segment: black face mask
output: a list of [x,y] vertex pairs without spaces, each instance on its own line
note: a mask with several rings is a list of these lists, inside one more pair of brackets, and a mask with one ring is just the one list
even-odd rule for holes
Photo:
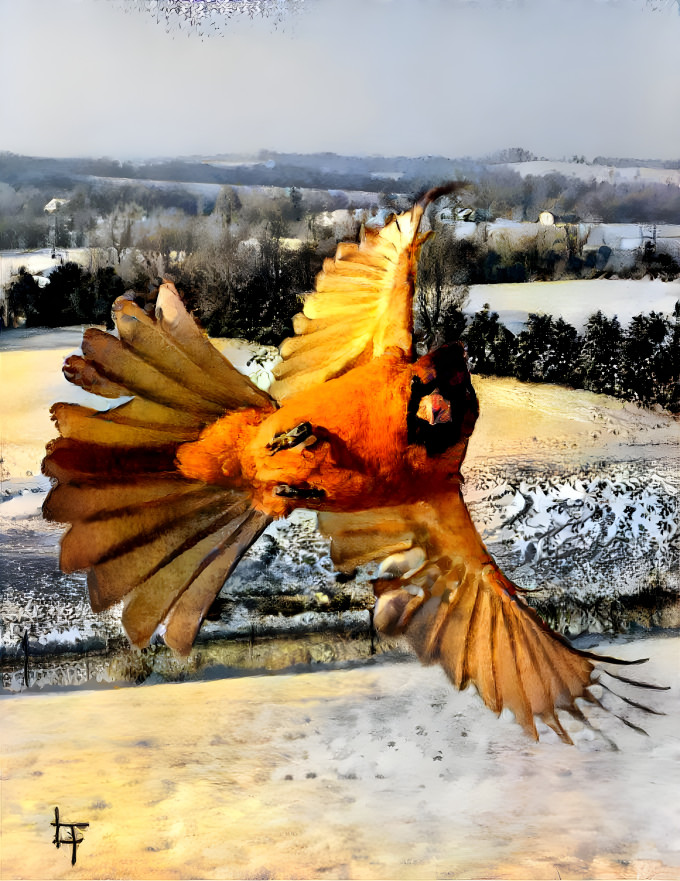
[[[418,376],[413,377],[407,413],[407,443],[423,445],[430,457],[440,455],[463,438],[470,437],[478,412],[478,404],[475,392],[472,386],[463,348],[459,343],[441,347],[426,357],[434,369],[435,377],[425,382]],[[416,415],[422,399],[437,391],[450,403],[451,421],[432,425]]]

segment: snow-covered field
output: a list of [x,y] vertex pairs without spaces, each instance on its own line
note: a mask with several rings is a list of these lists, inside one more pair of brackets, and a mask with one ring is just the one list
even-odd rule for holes
[[91,254],[88,248],[59,249],[55,251],[51,248],[43,248],[30,251],[6,250],[0,252],[0,303],[4,302],[4,291],[10,282],[12,275],[16,274],[21,267],[25,267],[31,274],[37,275],[69,261],[76,262],[83,266],[89,266],[91,259]]
[[[529,741],[509,718],[496,720],[473,693],[454,694],[439,668],[380,661],[355,669],[108,690],[4,697],[2,701],[2,878],[208,878],[525,879],[589,878],[674,879],[680,877],[680,751],[678,690],[653,694],[650,702],[667,716],[645,716],[646,738],[598,710],[592,718],[616,744],[618,751],[585,727],[567,722],[576,746],[565,746],[549,731],[538,744]],[[651,681],[677,683],[679,639],[657,638],[599,647],[626,657],[650,656],[644,676]],[[57,850],[52,843],[55,805],[66,822],[89,822],[72,868],[69,846]]]
[[659,183],[680,186],[680,170],[639,166],[625,167],[594,165],[564,161],[544,160],[536,160],[528,162],[508,163],[506,167],[519,173],[523,178],[530,175],[537,176],[542,176],[554,173],[575,177],[585,181],[594,180],[598,182],[621,183]]
[[493,311],[498,312],[500,321],[514,333],[520,332],[529,312],[550,314],[563,319],[582,331],[590,315],[599,310],[609,317],[617,316],[621,324],[625,326],[634,315],[655,311],[672,315],[676,301],[680,300],[680,281],[664,282],[658,279],[654,280],[595,279],[591,280],[572,280],[523,284],[506,283],[489,285],[472,285],[465,313],[472,315],[488,302]]

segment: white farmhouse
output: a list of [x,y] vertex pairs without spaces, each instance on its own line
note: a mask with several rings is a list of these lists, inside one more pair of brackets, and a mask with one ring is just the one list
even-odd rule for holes
[[64,205],[68,204],[69,200],[64,198],[52,198],[44,207],[44,212],[51,214],[63,207]]

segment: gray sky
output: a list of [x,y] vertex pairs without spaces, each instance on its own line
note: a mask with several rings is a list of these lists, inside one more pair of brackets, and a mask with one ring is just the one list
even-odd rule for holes
[[672,158],[680,156],[680,17],[678,0],[305,0],[303,10],[278,27],[262,17],[229,19],[220,36],[203,39],[173,29],[170,34],[148,14],[135,11],[135,0],[0,0],[0,150],[36,155],[82,155],[131,157],[226,153],[261,149],[395,155],[479,155],[507,146],[521,146],[553,159],[574,154]]

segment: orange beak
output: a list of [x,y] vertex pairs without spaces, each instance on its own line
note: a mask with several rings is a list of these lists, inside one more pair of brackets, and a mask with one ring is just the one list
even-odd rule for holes
[[452,422],[451,407],[450,402],[441,395],[437,389],[435,391],[421,399],[417,413],[417,417],[426,421],[431,425]]

